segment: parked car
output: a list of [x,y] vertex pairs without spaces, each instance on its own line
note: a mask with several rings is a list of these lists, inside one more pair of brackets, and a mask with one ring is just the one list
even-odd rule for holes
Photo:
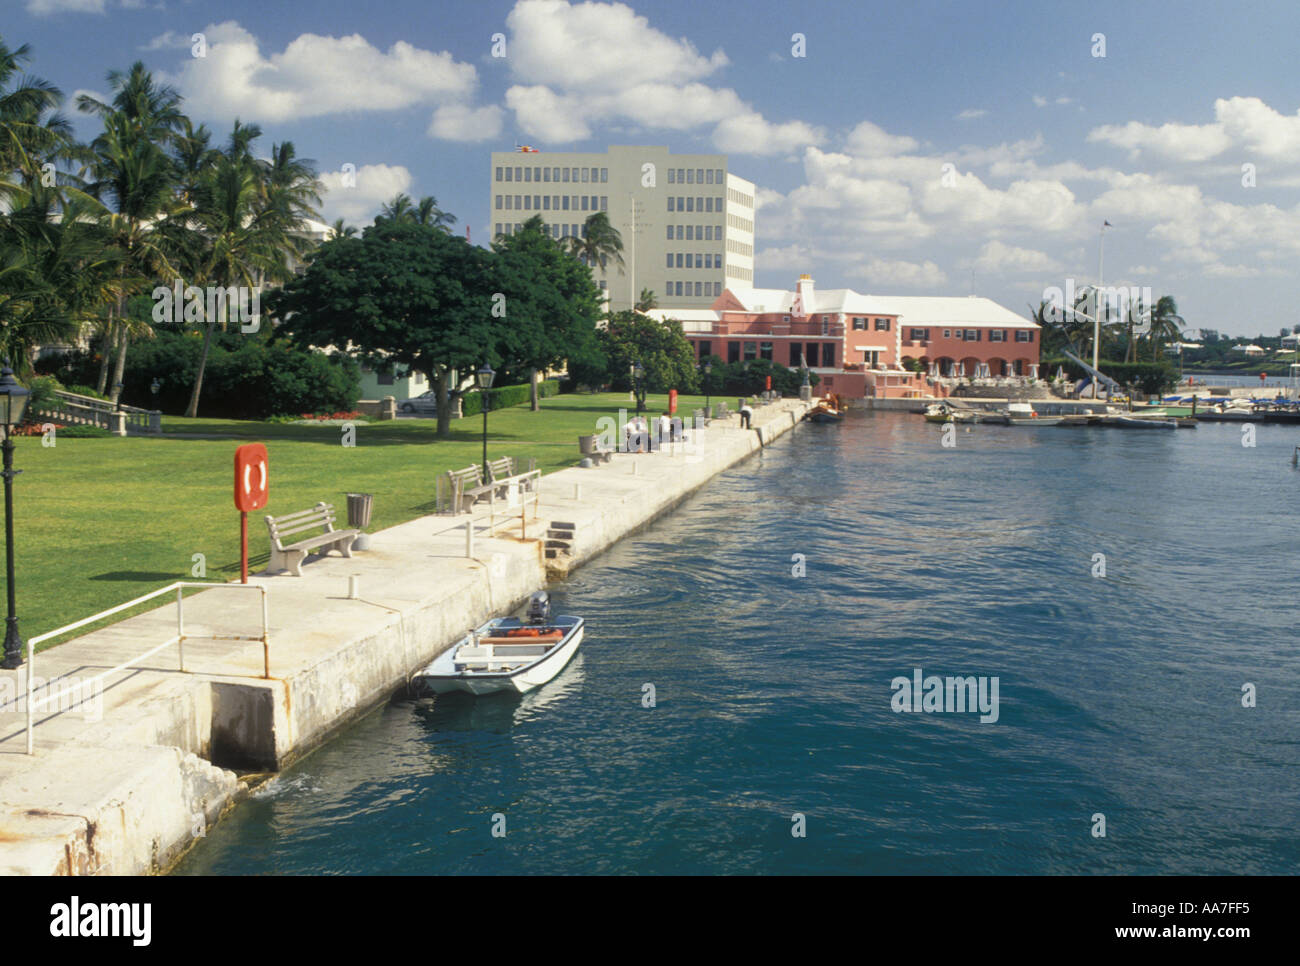
[[430,416],[437,416],[437,390],[430,390],[398,403],[398,411],[404,414],[416,414]]

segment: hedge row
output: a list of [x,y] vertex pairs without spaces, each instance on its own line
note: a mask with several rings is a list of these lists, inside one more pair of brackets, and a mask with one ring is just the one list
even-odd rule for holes
[[[488,391],[491,398],[490,411],[529,403],[531,399],[530,385],[526,384],[496,387]],[[482,410],[482,393],[476,390],[472,390],[462,398],[462,416],[478,415]],[[539,399],[559,395],[559,380],[542,380],[538,386]]]
[[[1176,369],[1169,363],[1136,362],[1130,363],[1102,360],[1099,364],[1099,369],[1122,386],[1133,386],[1140,392],[1149,395],[1157,395],[1172,389],[1178,382]],[[1076,381],[1087,377],[1085,371],[1074,362],[1063,357],[1045,359],[1040,366],[1040,373],[1050,376],[1060,366],[1070,378]]]

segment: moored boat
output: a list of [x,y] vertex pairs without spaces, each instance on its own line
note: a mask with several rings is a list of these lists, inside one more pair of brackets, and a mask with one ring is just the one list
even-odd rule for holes
[[1065,419],[1061,416],[1040,416],[1029,403],[1020,402],[1018,403],[1010,403],[1005,411],[1010,425],[1015,426],[1053,426],[1060,425]]
[[436,658],[412,678],[411,689],[417,695],[439,694],[457,691],[478,695],[500,692],[525,693],[550,681],[567,665],[579,648],[584,632],[584,618],[573,616],[550,616],[549,596],[544,592],[537,592],[530,599],[527,622],[515,617],[496,618],[478,627]]
[[821,423],[836,423],[842,421],[844,414],[838,395],[831,393],[819,400],[805,415],[806,420]]

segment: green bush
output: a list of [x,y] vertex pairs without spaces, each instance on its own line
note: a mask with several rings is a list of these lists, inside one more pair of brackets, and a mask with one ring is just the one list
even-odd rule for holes
[[27,385],[30,395],[25,415],[25,422],[32,422],[36,420],[35,413],[39,410],[47,410],[53,407],[57,399],[56,392],[63,388],[57,379],[51,376],[35,376],[29,380]]
[[56,431],[56,440],[72,438],[96,438],[111,437],[111,433],[108,429],[98,426],[79,424],[59,427]]
[[[771,376],[773,390],[785,396],[797,396],[802,382],[802,372],[768,360],[760,359],[726,363],[718,356],[711,356],[712,371],[708,377],[701,376],[702,386],[706,380],[709,391],[714,394],[752,395],[765,391],[767,376]],[[809,383],[814,386],[820,382],[820,377],[815,373],[809,373]]]
[[[1165,362],[1156,363],[1142,362],[1129,363],[1101,360],[1098,369],[1124,387],[1131,386],[1145,395],[1159,395],[1173,388],[1178,382],[1177,370],[1171,363]],[[1087,377],[1087,373],[1076,363],[1063,357],[1044,359],[1040,366],[1040,372],[1053,375],[1058,367],[1063,368],[1068,377],[1076,381]]]
[[[322,413],[354,410],[360,394],[359,366],[348,356],[299,350],[263,335],[249,336],[233,331],[213,335],[198,408],[201,416],[255,420],[282,414]],[[159,329],[154,338],[134,342],[128,350],[123,381],[122,403],[181,415],[188,407],[202,350],[202,335]],[[43,366],[66,384],[97,379],[98,364],[91,353],[78,351]],[[156,394],[151,391],[155,378],[160,388]]]
[[[529,403],[531,399],[530,386],[526,384],[495,387],[489,391],[491,399],[490,411]],[[474,389],[463,397],[462,412],[465,417],[482,413],[482,393]],[[539,399],[557,395],[559,391],[559,380],[542,380],[538,386]]]

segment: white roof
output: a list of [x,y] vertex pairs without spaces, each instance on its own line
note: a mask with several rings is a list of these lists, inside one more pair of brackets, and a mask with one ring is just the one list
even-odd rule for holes
[[[902,324],[910,326],[948,325],[953,327],[988,328],[998,327],[1037,328],[1037,324],[1027,317],[1018,314],[989,299],[980,297],[891,296],[864,295],[849,289],[814,290],[814,305],[803,307],[808,315],[837,314],[866,316],[875,314],[897,316]],[[792,291],[765,289],[745,289],[729,288],[730,293],[752,313],[789,313],[796,294]]]

